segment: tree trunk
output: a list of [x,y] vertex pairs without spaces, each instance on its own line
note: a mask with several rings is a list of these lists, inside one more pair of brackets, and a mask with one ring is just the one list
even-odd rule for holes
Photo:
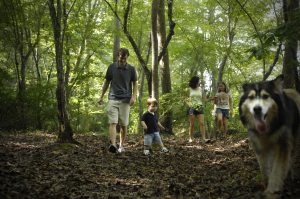
[[54,35],[56,57],[57,82],[56,95],[57,100],[58,118],[59,131],[58,138],[58,142],[76,142],[73,138],[73,131],[70,124],[69,118],[69,114],[67,111],[66,89],[65,84],[65,80],[63,64],[63,33],[61,24],[62,20],[62,5],[60,0],[56,2],[57,6],[55,10],[54,0],[48,0],[48,4],[51,17]]
[[[40,57],[39,48],[35,48],[34,50],[33,57],[34,63],[36,70],[37,87],[40,88],[41,88],[42,84],[41,74],[40,72],[39,63]],[[42,108],[41,104],[42,90],[41,92],[39,88],[39,92],[38,97],[36,100],[36,128],[38,129],[42,129],[42,121],[41,116]]]
[[[143,70],[145,74],[146,78],[148,82],[148,88],[149,96],[151,93],[151,71],[148,69],[147,64],[147,63],[143,58],[141,54],[140,50],[137,45],[135,41],[132,36],[128,30],[127,25],[129,14],[131,6],[131,0],[127,0],[127,4],[124,15],[124,21],[122,25],[123,31],[131,45],[132,45],[132,47]],[[110,8],[114,13],[119,22],[121,22],[121,20],[117,12],[112,7],[110,3],[106,0],[104,0]]]
[[[234,24],[232,24],[232,19],[229,12],[228,17],[228,26],[227,24],[228,35],[229,45],[226,49],[225,53],[219,66],[218,77],[218,82],[224,81],[223,80],[223,75],[224,69],[228,59],[229,54],[231,53],[231,49],[233,41],[235,34],[235,30],[238,20],[237,16],[234,21]],[[229,8],[230,10],[230,7]]]
[[[119,61],[118,60],[120,45],[120,23],[117,17],[115,15],[114,17],[114,38],[113,55],[113,60],[111,61],[115,62]],[[115,10],[117,13],[118,9],[118,0],[115,0]],[[116,127],[117,132],[120,132],[121,130],[120,126],[118,123]]]
[[20,105],[20,128],[22,129],[26,129],[27,127],[26,111],[25,103],[26,91],[26,83],[25,85],[26,79],[26,64],[27,60],[24,60],[23,54],[22,50],[20,50],[21,64],[21,71],[19,83],[19,91],[17,97],[18,101]]
[[[113,57],[113,62],[116,62],[118,59],[118,52],[120,48],[120,29],[121,31],[120,23],[117,17],[115,15],[114,17],[114,26],[115,24],[114,29],[115,27],[114,32],[114,40]],[[115,10],[117,13],[118,9],[118,0],[115,0]]]
[[[171,91],[172,93],[171,85],[171,81],[169,63],[169,59],[168,50],[166,50],[166,51],[162,58],[160,62],[161,85],[162,91],[162,95],[166,95],[168,97],[164,98],[169,102],[171,101],[170,97]],[[166,33],[165,12],[165,7],[164,0],[159,0],[158,11],[158,41],[159,51],[161,52],[166,42]],[[170,106],[166,106],[161,108],[166,111],[165,115],[164,113],[162,124],[170,131],[168,132],[172,132],[172,110]],[[169,105],[171,103],[164,103]]]
[[[299,1],[297,0],[290,0],[292,1],[283,0],[283,11],[286,28],[288,35],[285,41],[285,47],[283,61],[283,68],[282,72],[285,78],[284,79],[284,88],[294,88],[298,87],[299,82],[298,77],[298,73],[297,68],[298,64],[297,55],[298,40],[297,35],[297,31],[291,32],[287,30],[299,30],[293,26],[297,26],[297,14],[299,13],[298,8],[299,10]],[[300,88],[298,88],[298,91],[300,91]]]
[[151,29],[152,57],[152,89],[151,96],[159,100],[159,85],[158,66],[158,47],[157,28],[157,23],[158,5],[158,0],[153,0],[152,2],[151,21]]
[[[298,74],[297,67],[299,64],[297,58],[297,54],[298,40],[297,36],[299,28],[300,27],[296,28],[293,26],[297,26],[297,16],[299,12],[299,0],[293,0],[289,1],[287,0],[283,0],[283,11],[284,19],[286,27],[286,30],[298,30],[294,32],[289,31],[285,41],[284,55],[283,62],[283,68],[282,72],[284,76],[284,88],[297,88],[298,92],[300,92]],[[293,176],[296,179],[300,179],[300,138],[295,141],[296,144],[295,153],[295,159],[292,166],[292,170],[294,171]]]

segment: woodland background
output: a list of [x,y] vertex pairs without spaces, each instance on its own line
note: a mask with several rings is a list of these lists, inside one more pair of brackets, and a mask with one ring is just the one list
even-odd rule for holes
[[[236,198],[241,199],[258,198],[263,188],[260,182],[259,166],[248,142],[246,131],[239,122],[238,106],[242,83],[273,79],[280,74],[284,74],[284,87],[300,90],[299,76],[300,72],[299,61],[300,19],[299,0],[92,0],[0,0],[0,183],[0,198],[187,198]],[[129,63],[134,65],[138,72],[139,93],[137,102],[131,109],[129,132],[125,145],[126,153],[112,154],[107,151],[109,143],[106,104],[100,106],[98,102],[107,66],[115,60],[119,47],[127,47],[130,51]],[[234,101],[234,113],[229,121],[229,136],[223,140],[218,139],[208,144],[202,144],[197,131],[193,143],[187,143],[188,125],[187,111],[188,81],[193,75],[199,75],[204,94],[210,97],[215,96],[216,82],[224,80],[230,88]],[[146,109],[146,100],[150,95],[160,100],[159,114],[161,123],[170,130],[161,134],[170,153],[161,155],[157,148],[151,156],[143,156],[143,135],[139,125],[139,118]],[[287,182],[281,198],[292,199],[300,197],[300,180]],[[206,102],[205,107],[205,125],[210,138],[214,136],[213,102]]]
[[[233,95],[235,113],[230,122],[230,131],[235,132],[245,132],[239,121],[238,114],[238,104],[242,83],[271,79],[282,73],[285,75],[285,87],[292,87],[299,90],[299,30],[299,0],[186,0],[182,1],[162,0],[145,1],[123,0],[47,0],[1,0],[0,9],[1,14],[0,25],[0,130],[42,130],[50,132],[58,132],[58,141],[73,141],[73,133],[84,133],[89,132],[106,133],[108,126],[105,105],[100,107],[97,103],[107,67],[116,59],[116,52],[120,46],[129,48],[131,54],[128,61],[135,66],[138,72],[139,91],[138,102],[131,110],[129,134],[139,134],[139,118],[145,109],[145,101],[150,96],[158,97],[160,104],[160,119],[172,134],[186,134],[188,125],[186,114],[188,91],[188,82],[191,76],[197,75],[201,76],[201,85],[206,96],[214,96],[217,82],[222,80],[227,83]],[[214,126],[211,102],[206,104],[205,114],[207,131],[212,133]]]

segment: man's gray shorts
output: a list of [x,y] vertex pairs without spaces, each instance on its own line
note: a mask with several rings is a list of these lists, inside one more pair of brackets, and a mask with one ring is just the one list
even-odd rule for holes
[[108,103],[108,116],[109,124],[113,124],[112,123],[116,124],[120,124],[122,126],[127,126],[129,123],[129,119],[130,105],[129,103],[125,103],[119,100],[109,100]]

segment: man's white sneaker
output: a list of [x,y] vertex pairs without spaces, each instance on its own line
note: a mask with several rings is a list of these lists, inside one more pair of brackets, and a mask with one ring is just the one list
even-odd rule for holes
[[120,153],[125,152],[125,151],[124,147],[119,147],[118,149],[118,153]]

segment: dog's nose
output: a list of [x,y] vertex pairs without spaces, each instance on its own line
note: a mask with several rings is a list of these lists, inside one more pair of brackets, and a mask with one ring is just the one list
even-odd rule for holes
[[255,114],[258,115],[260,115],[262,112],[262,107],[260,106],[255,106],[253,109]]

